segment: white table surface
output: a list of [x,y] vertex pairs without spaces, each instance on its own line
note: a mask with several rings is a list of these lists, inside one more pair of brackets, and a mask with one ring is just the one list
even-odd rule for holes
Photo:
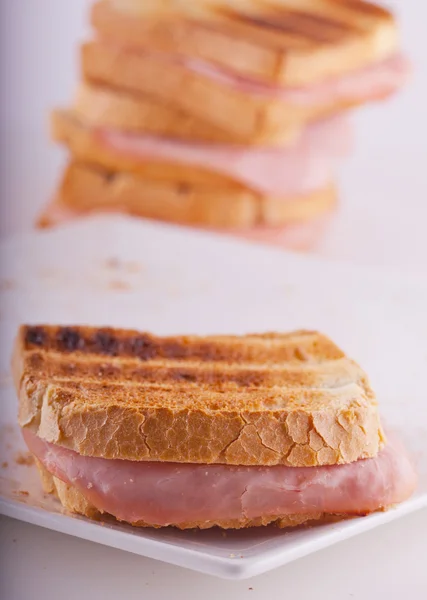
[[[284,598],[329,600],[350,598],[390,600],[405,597],[415,600],[427,597],[427,511],[420,512],[251,580],[236,582],[223,581],[69,537],[6,518],[0,518],[0,597],[8,600],[88,598],[165,600],[171,597],[184,600],[228,598],[280,599]],[[341,171],[343,206],[332,231],[320,250],[321,255],[360,264],[371,264],[427,272],[427,112],[427,66],[426,3],[408,0],[401,7],[405,45],[416,63],[416,76],[406,91],[386,106],[361,110],[355,120],[358,130],[357,154]],[[88,4],[87,0],[21,0],[1,3],[1,102],[0,127],[2,139],[0,230],[1,235],[29,229],[35,215],[51,190],[64,156],[48,144],[44,129],[47,108],[68,101],[77,75],[75,44],[84,34],[84,12]]]

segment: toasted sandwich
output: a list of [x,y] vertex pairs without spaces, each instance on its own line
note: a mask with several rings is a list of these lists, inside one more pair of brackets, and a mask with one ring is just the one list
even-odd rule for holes
[[41,326],[22,326],[14,350],[13,369],[19,400],[19,420],[27,446],[36,458],[45,489],[56,494],[66,509],[96,519],[105,513],[135,526],[194,528],[239,528],[273,523],[283,527],[319,520],[369,514],[405,500],[413,493],[417,475],[403,447],[391,436],[386,438],[381,425],[376,400],[365,373],[328,338],[316,332],[301,331],[285,334],[198,337],[194,336],[160,337],[144,333],[108,328]]
[[205,0],[195,3],[182,0],[102,0],[94,4],[91,17],[96,36],[82,46],[81,56],[83,80],[70,107],[52,114],[52,138],[66,145],[72,157],[53,200],[39,218],[39,225],[48,226],[98,210],[117,211],[237,235],[253,240],[298,249],[313,247],[333,214],[337,196],[334,189],[335,169],[351,148],[350,129],[341,113],[348,108],[393,93],[405,79],[409,67],[399,51],[397,27],[392,15],[386,10],[358,0],[240,0],[231,4],[221,0]]
[[[343,117],[337,117],[310,125],[295,141],[282,148],[229,146],[222,144],[209,144],[151,135],[136,128],[129,129],[99,126],[99,113],[92,112],[90,117],[77,118],[66,112],[57,111],[52,114],[52,135],[54,139],[66,145],[74,159],[81,163],[97,165],[108,170],[130,172],[141,176],[150,181],[167,181],[180,184],[214,186],[219,190],[243,190],[284,197],[313,192],[325,186],[333,177],[337,165],[353,148],[353,135],[348,120]],[[116,123],[120,117],[120,111],[111,113]]]
[[[63,177],[53,203],[43,211],[39,223],[48,226],[58,223],[58,215],[68,219],[73,211],[75,215],[102,210],[116,210],[143,217],[208,228],[224,229],[225,233],[243,235],[250,239],[285,242],[286,247],[303,248],[323,230],[321,226],[334,211],[337,196],[332,182],[335,167],[352,148],[352,132],[346,119],[338,117],[309,126],[292,144],[282,148],[241,147],[191,142],[140,133],[137,128],[132,130],[105,128],[98,125],[99,114],[103,120],[105,114],[91,111],[91,118],[83,118],[61,110],[52,114],[52,137],[68,146],[73,159]],[[288,244],[289,235],[297,226],[296,243]],[[111,115],[116,125],[121,113],[112,111]],[[94,107],[94,103],[84,102],[85,106]]]
[[330,182],[316,191],[284,196],[261,194],[242,189],[234,189],[212,185],[150,180],[136,174],[107,170],[81,163],[71,163],[66,170],[53,201],[45,207],[39,217],[38,224],[39,228],[50,228],[90,214],[105,213],[122,213],[134,216],[165,221],[179,225],[201,228],[208,232],[242,238],[248,241],[303,251],[313,248],[319,241],[334,215],[337,203],[337,193],[334,184]]
[[392,14],[383,7],[361,0],[235,0],[231,3],[226,0],[170,1],[162,4],[160,0],[99,0],[92,5],[91,24],[101,39],[109,39],[120,45],[137,48],[151,48],[160,52],[173,53],[178,47],[180,54],[216,64],[230,71],[266,82],[294,86],[309,84],[356,70],[387,58],[398,48],[398,32]]
[[306,123],[390,94],[402,85],[407,75],[407,63],[400,53],[397,27],[391,14],[386,10],[362,1],[322,0],[298,3],[292,0],[266,2],[246,1],[230,7],[224,2],[211,2],[201,15],[190,6],[196,3],[176,3],[181,12],[166,18],[146,18],[139,16],[137,8],[143,7],[144,2],[135,2],[135,13],[120,10],[120,3],[104,0],[94,6],[92,20],[99,37],[82,46],[82,68],[85,79],[90,82],[129,92],[143,98],[148,97],[198,118],[229,133],[237,143],[279,143],[288,138],[290,132]]

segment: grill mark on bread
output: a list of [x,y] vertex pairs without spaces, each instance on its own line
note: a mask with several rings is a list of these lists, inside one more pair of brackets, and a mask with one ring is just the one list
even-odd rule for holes
[[28,346],[37,346],[44,347],[47,343],[47,338],[46,333],[43,327],[35,326],[37,327],[30,327],[26,329],[25,336],[25,344]]
[[[335,77],[354,69],[359,69],[396,51],[398,46],[397,27],[390,9],[359,0],[332,0],[279,2],[270,0],[246,3],[247,9],[240,3],[228,3],[238,14],[233,16],[231,9],[208,6],[204,15],[195,14],[187,19],[150,23],[146,19],[131,17],[113,7],[106,0],[95,2],[92,12],[92,24],[101,37],[137,47],[148,45],[154,49],[173,53],[178,45],[181,53],[193,57],[198,57],[234,69],[239,73],[291,86],[305,85],[318,80],[319,74],[324,73],[324,78]],[[280,5],[323,17],[349,26],[353,33],[332,44],[326,44],[294,33],[290,33],[256,24],[256,18],[274,21],[271,15],[275,10],[281,11]],[[237,11],[243,12],[243,19],[248,15],[255,18],[255,22],[243,21]]]
[[312,332],[297,332],[292,335],[277,336],[269,334],[237,337],[217,336],[202,338],[195,336],[159,337],[146,333],[106,328],[73,327],[59,328],[44,326],[29,326],[24,330],[25,348],[38,347],[52,351],[72,352],[75,350],[84,354],[100,354],[113,357],[135,357],[142,361],[151,360],[155,358],[164,359],[187,360],[195,359],[208,362],[261,362],[274,363],[293,360],[297,361],[335,359],[342,358],[344,353],[327,338]]
[[269,7],[269,11],[261,15],[255,14],[242,13],[234,9],[227,8],[220,10],[223,15],[246,24],[255,26],[266,29],[273,32],[287,34],[312,42],[329,43],[337,42],[358,30],[356,29],[355,25],[348,22],[332,19],[324,15],[294,10],[290,10],[280,7]]
[[289,334],[254,334],[240,337],[216,336],[202,338],[194,336],[160,337],[145,333],[107,328],[34,326],[23,328],[26,354],[25,374],[31,385],[35,379],[43,382],[67,403],[73,391],[84,394],[87,400],[97,403],[107,392],[119,402],[138,403],[138,398],[150,406],[160,406],[163,395],[168,395],[168,401],[179,407],[187,402],[214,410],[261,405],[268,407],[277,407],[289,403],[313,403],[317,397],[325,402],[340,390],[352,389],[352,397],[358,397],[363,404],[365,398],[373,398],[363,371],[357,364],[349,360],[331,340],[315,332],[301,331]]
[[135,383],[147,383],[168,384],[183,383],[193,386],[208,386],[215,389],[236,388],[265,388],[279,386],[296,386],[334,388],[362,379],[363,371],[355,364],[345,359],[341,359],[317,363],[273,365],[252,365],[214,363],[167,361],[156,360],[142,364],[136,359],[128,359],[115,362],[105,362],[102,357],[92,356],[89,361],[85,355],[64,356],[58,353],[43,354],[38,352],[29,352],[26,363],[26,371],[30,376],[42,372],[53,381],[78,380],[84,382],[101,378],[110,382],[118,381],[124,384]]
[[[368,406],[369,400],[362,387],[353,382],[338,388],[303,388],[299,386],[294,387],[248,388],[236,388],[214,389],[209,386],[204,387],[174,384],[128,382],[124,383],[99,381],[71,380],[51,380],[40,377],[38,383],[44,385],[49,395],[50,401],[59,406],[73,405],[76,410],[88,411],[89,407],[102,409],[107,405],[118,407],[125,406],[128,410],[143,408],[143,412],[148,413],[153,409],[163,409],[167,397],[168,410],[173,409],[184,413],[202,411],[212,413],[226,411],[235,416],[258,412],[268,409],[280,415],[281,411],[309,410],[314,412],[327,405],[333,408],[337,402],[343,411],[357,398],[358,409]],[[31,377],[23,386],[34,384]],[[78,398],[77,406],[73,401]]]
[[59,329],[57,336],[58,343],[61,348],[65,351],[70,351],[70,352],[78,350],[81,344],[82,340],[81,336],[74,330],[68,327],[64,327]]
[[[84,455],[137,460],[255,465],[289,464],[295,467],[345,463],[375,455],[382,446],[384,441],[374,395],[362,370],[326,337],[316,332],[300,331],[287,334],[268,333],[259,335],[198,337],[194,336],[159,337],[146,333],[116,329],[79,326],[38,326],[21,326],[14,350],[13,371],[19,398],[19,424],[41,437]],[[210,361],[198,358],[201,344],[205,346],[219,359]],[[164,345],[174,358],[164,356]],[[147,359],[147,348],[153,356]]]
[[362,0],[330,0],[330,3],[337,5],[340,7],[351,10],[355,12],[355,17],[359,16],[365,16],[372,17],[376,19],[381,19],[392,20],[393,18],[392,14],[385,8],[376,4],[369,3]]

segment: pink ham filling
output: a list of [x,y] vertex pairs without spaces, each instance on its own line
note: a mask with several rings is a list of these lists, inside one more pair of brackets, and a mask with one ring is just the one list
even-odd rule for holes
[[188,69],[198,73],[241,92],[267,97],[302,106],[320,106],[349,101],[367,101],[389,95],[401,87],[407,79],[410,69],[408,60],[402,54],[396,54],[364,68],[349,73],[340,77],[329,79],[323,82],[296,88],[280,87],[242,77],[220,69],[212,64],[195,59],[183,59],[183,63]]
[[293,145],[281,148],[258,148],[192,143],[152,136],[135,134],[114,130],[99,130],[96,134],[100,142],[117,152],[143,160],[152,159],[196,166],[226,175],[260,192],[289,196],[309,193],[325,186],[331,179],[333,170],[340,158],[349,154],[352,144],[352,132],[347,120],[341,116],[309,125]]
[[165,64],[180,64],[186,69],[239,92],[305,107],[328,106],[342,103],[365,102],[390,95],[399,89],[407,80],[410,70],[410,63],[404,55],[397,53],[363,68],[351,71],[342,76],[329,78],[322,82],[299,87],[284,87],[243,76],[209,62],[196,58],[190,58],[177,54],[170,54],[143,49],[135,49],[129,46],[128,51],[144,55]]
[[321,512],[341,514],[365,514],[403,501],[411,495],[416,485],[416,474],[411,461],[400,443],[393,437],[375,459],[362,460],[346,465],[300,468],[282,466],[258,467],[125,461],[82,456],[70,450],[46,442],[24,429],[24,438],[30,450],[52,474],[80,490],[87,499],[99,509],[113,515],[120,520],[131,522],[143,521],[159,525],[252,518],[267,516]]

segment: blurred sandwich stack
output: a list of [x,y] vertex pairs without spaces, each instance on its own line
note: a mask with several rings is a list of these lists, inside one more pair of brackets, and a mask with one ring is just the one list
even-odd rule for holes
[[409,67],[400,53],[396,24],[388,10],[357,0],[185,0],[101,0],[94,4],[90,15],[95,37],[81,48],[82,81],[70,108],[52,113],[52,137],[68,147],[70,159],[53,201],[40,218],[40,225],[51,225],[80,214],[96,211],[121,211],[143,217],[243,236],[256,240],[297,248],[311,247],[338,205],[333,175],[339,161],[351,152],[352,136],[345,112],[350,108],[389,96],[403,84]]

